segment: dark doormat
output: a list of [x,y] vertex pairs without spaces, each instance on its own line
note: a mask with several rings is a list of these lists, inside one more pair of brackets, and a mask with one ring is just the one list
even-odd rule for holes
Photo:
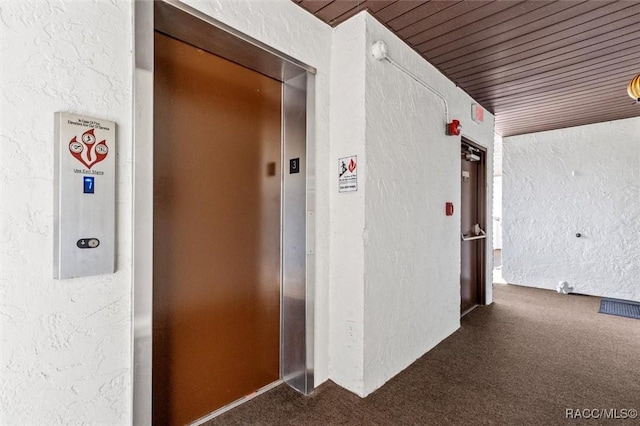
[[601,313],[631,318],[640,319],[640,302],[636,302],[616,299],[606,298],[602,298],[599,313]]

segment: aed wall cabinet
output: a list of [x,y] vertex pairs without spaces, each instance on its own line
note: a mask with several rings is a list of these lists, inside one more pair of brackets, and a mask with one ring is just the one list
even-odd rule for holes
[[115,272],[115,200],[116,122],[58,111],[55,115],[54,167],[54,278],[60,279],[111,273]]

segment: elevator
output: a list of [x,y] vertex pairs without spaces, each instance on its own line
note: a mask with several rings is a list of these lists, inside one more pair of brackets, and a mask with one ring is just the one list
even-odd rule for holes
[[[136,46],[152,46],[152,58],[136,54],[136,71],[144,75],[145,82],[136,89],[147,94],[145,106],[152,104],[152,145],[136,147],[136,154],[144,153],[152,163],[149,174],[139,173],[138,182],[150,177],[153,186],[152,215],[136,214],[136,225],[153,233],[151,287],[137,286],[134,310],[134,354],[135,360],[134,421],[158,424],[199,424],[261,391],[283,382],[305,394],[313,391],[314,189],[306,183],[313,180],[313,98],[315,70],[175,0],[153,2],[136,2]],[[148,134],[135,132],[140,141]]]

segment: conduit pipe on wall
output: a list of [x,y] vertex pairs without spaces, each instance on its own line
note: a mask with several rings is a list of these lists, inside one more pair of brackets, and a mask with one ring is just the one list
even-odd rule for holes
[[371,53],[374,58],[379,61],[385,60],[399,69],[425,88],[433,93],[443,101],[445,109],[445,124],[449,124],[449,110],[447,100],[438,92],[432,87],[410,71],[389,57],[386,43],[380,39],[372,45]]

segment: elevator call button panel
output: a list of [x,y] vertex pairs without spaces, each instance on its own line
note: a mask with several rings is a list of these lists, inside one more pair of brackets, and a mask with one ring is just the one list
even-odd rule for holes
[[54,278],[60,279],[111,273],[115,272],[115,204],[116,122],[58,111],[55,115],[54,167]]

